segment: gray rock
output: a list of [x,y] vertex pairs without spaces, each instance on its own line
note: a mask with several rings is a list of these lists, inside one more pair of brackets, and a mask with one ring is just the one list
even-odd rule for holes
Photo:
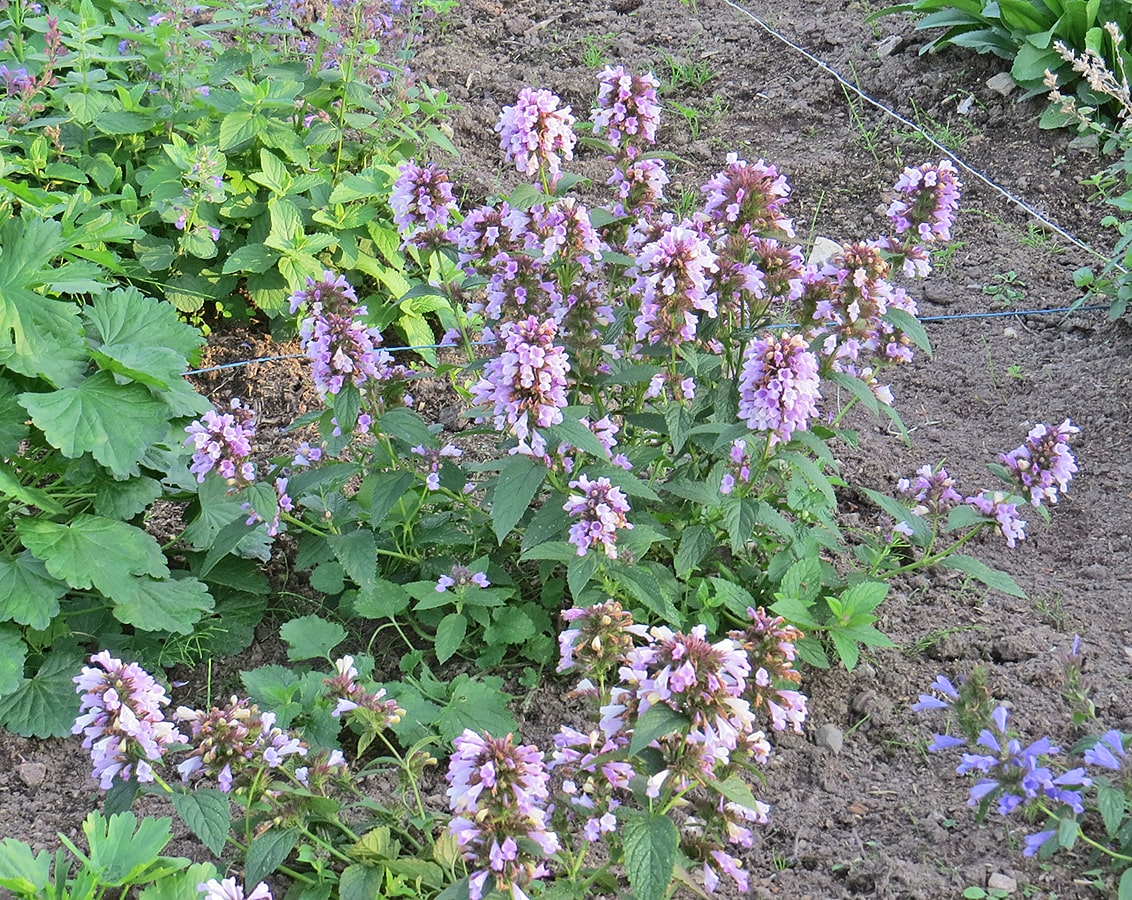
[[816,731],[814,735],[815,744],[819,747],[830,750],[835,755],[839,755],[843,747],[844,741],[844,735],[841,729],[832,724],[828,723],[819,727]]
[[17,766],[16,771],[19,778],[25,785],[32,788],[36,788],[42,785],[46,779],[47,769],[45,765],[41,763],[24,763]]
[[986,86],[997,93],[1003,96],[1008,96],[1019,87],[1008,72],[1002,72],[993,76],[986,81]]
[[1017,889],[1017,881],[1013,878],[1003,873],[995,872],[988,877],[987,884],[988,889],[1002,891],[1008,894],[1013,894]]
[[892,35],[883,39],[877,44],[876,51],[878,58],[884,59],[890,56],[898,50],[902,42],[902,38],[898,35]]

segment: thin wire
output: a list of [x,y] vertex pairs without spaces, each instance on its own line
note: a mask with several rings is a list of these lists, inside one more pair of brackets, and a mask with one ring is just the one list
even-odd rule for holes
[[[1047,227],[1089,254],[1108,263],[1109,258],[1069,232],[1021,199],[1014,195],[966,162],[945,146],[928,134],[916,123],[907,119],[870,96],[819,58],[778,32],[756,15],[733,0],[722,0],[725,4],[748,17],[772,37],[791,48],[834,78],[845,88],[851,91],[861,99],[903,125],[911,128],[958,166],[1023,210]],[[1127,271],[1121,266],[1116,267],[1122,272]]]

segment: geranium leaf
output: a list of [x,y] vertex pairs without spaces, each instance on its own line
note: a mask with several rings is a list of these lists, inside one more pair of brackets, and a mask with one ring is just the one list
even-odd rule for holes
[[114,591],[103,591],[115,601],[114,614],[119,621],[147,631],[167,631],[188,635],[202,616],[213,608],[213,600],[205,584],[192,577],[159,580],[138,576],[115,586]]
[[146,817],[139,822],[132,812],[124,812],[105,818],[100,812],[91,812],[83,823],[83,831],[87,838],[90,854],[90,864],[93,870],[99,872],[100,881],[107,886],[122,886],[132,883],[133,879],[154,862],[172,838],[171,819]]
[[451,684],[448,703],[436,717],[435,726],[444,740],[451,741],[467,727],[477,732],[486,731],[496,736],[517,732],[517,725],[507,706],[508,695],[502,689],[502,678],[491,676],[478,680],[461,673]]
[[16,528],[26,547],[37,557],[45,562],[48,572],[76,589],[89,589],[93,584],[108,596],[131,575],[148,575],[160,578],[168,573],[164,557],[155,539],[144,531],[126,523],[81,513],[66,525],[37,519],[22,519],[16,523]]
[[25,412],[18,402],[16,396],[16,388],[6,379],[0,378],[0,455],[7,457],[17,456],[22,441],[29,433]]
[[26,550],[15,557],[0,556],[0,621],[11,621],[40,630],[46,629],[59,610],[59,600],[66,592],[68,586],[49,575],[43,562]]
[[17,689],[23,675],[24,662],[26,657],[26,646],[22,638],[20,629],[12,625],[0,625],[0,695],[7,694]]
[[0,699],[0,725],[22,736],[55,737],[69,735],[79,708],[79,702],[72,679],[82,664],[83,655],[68,649],[56,649],[47,656],[34,677],[22,679],[16,690]]
[[50,878],[52,856],[45,849],[33,855],[32,849],[25,843],[9,838],[0,842],[0,887],[12,892],[17,896],[41,896],[46,894],[46,887]]
[[340,625],[325,620],[315,615],[310,615],[288,621],[280,628],[280,636],[288,645],[288,659],[294,661],[314,658],[327,659],[332,649],[343,641],[347,635],[346,630]]
[[149,445],[165,438],[169,431],[167,407],[140,384],[117,384],[111,372],[99,372],[74,387],[66,387],[50,393],[24,393],[19,395],[19,401],[29,413],[35,425],[43,431],[48,441],[69,458],[76,458],[87,452],[119,478],[139,475],[138,462],[144,455]]

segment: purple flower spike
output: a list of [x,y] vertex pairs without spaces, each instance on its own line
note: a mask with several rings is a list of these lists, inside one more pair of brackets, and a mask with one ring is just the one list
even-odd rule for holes
[[739,381],[739,416],[752,429],[771,432],[770,446],[790,440],[795,430],[806,430],[809,421],[817,412],[817,402],[820,397],[820,382],[817,359],[809,350],[801,335],[783,335],[753,341],[745,351]]
[[513,162],[520,173],[532,178],[542,170],[553,184],[561,170],[561,159],[572,160],[576,138],[573,127],[575,121],[569,106],[560,107],[560,99],[549,90],[524,88],[520,92],[515,105],[504,107],[495,129],[499,134],[506,161]]
[[393,185],[389,201],[394,213],[394,221],[402,236],[403,245],[426,243],[425,235],[430,235],[434,238],[442,237],[448,224],[450,214],[456,207],[456,201],[446,172],[430,163],[422,167],[413,160],[405,160],[398,167],[399,174]]
[[647,147],[655,143],[661,112],[657,97],[659,82],[651,72],[640,76],[631,75],[620,65],[614,68],[607,67],[599,74],[600,86],[595,109],[591,112],[595,135],[606,133],[609,140],[626,159],[633,160]]
[[890,205],[887,212],[898,235],[910,230],[915,231],[918,239],[925,243],[951,240],[951,229],[956,216],[962,186],[957,171],[950,161],[945,160],[936,165],[928,163],[916,168],[905,168],[895,187],[898,196]]
[[1060,426],[1052,427],[1041,423],[1032,430],[1023,444],[1009,453],[1000,455],[1000,460],[1020,486],[1030,495],[1032,505],[1038,507],[1044,499],[1056,504],[1059,494],[1066,492],[1074,474],[1078,471],[1075,459],[1069,445],[1070,439],[1081,431],[1067,418]]
[[215,469],[234,489],[255,480],[255,466],[249,459],[252,450],[251,440],[256,434],[255,417],[253,411],[243,405],[239,399],[233,399],[230,404],[230,412],[220,414],[210,409],[200,419],[189,424],[185,429],[188,436],[184,443],[194,448],[190,470],[199,483],[203,483],[208,472]]
[[634,526],[625,518],[631,508],[624,494],[605,477],[592,481],[584,474],[569,483],[570,488],[582,491],[581,495],[571,494],[562,508],[571,515],[581,519],[570,527],[569,539],[577,548],[577,555],[583,556],[594,543],[600,545],[609,559],[617,559],[616,537],[618,530],[630,530]]
[[753,232],[763,235],[794,237],[793,220],[781,215],[781,209],[789,197],[790,189],[785,177],[778,172],[775,166],[767,164],[762,160],[752,163],[740,159],[736,153],[728,153],[725,167],[701,187],[707,198],[704,211],[716,225],[728,231],[737,232],[746,225]]
[[103,651],[89,658],[93,666],[85,667],[73,680],[81,697],[80,715],[75,720],[71,733],[85,735],[81,746],[90,750],[93,766],[92,777],[99,779],[101,789],[109,790],[116,778],[126,781],[133,777],[139,782],[152,782],[154,778],[152,763],[161,760],[170,745],[182,743],[185,739],[172,723],[166,721],[162,709],[170,703],[164,689],[148,673],[135,663],[126,664]]
[[641,249],[636,259],[636,268],[640,273],[633,290],[641,296],[640,312],[634,320],[637,340],[650,344],[663,342],[674,344],[694,340],[701,313],[713,319],[717,314],[717,298],[711,291],[709,276],[718,271],[718,261],[707,240],[689,222],[670,227]]
[[1012,548],[1016,546],[1017,541],[1025,538],[1026,520],[1021,518],[1016,504],[1007,501],[1006,496],[1000,492],[986,492],[982,494],[966,498],[965,502],[972,506],[984,515],[991,517],[996,521],[998,530],[1004,538],[1008,547]]
[[504,323],[501,336],[504,349],[500,356],[488,362],[482,380],[472,388],[475,403],[493,403],[495,428],[500,431],[507,430],[520,440],[519,451],[536,456],[545,455],[546,441],[537,430],[562,422],[562,409],[567,405],[566,388],[570,365],[565,349],[554,344],[557,328],[553,320],[540,321],[532,316],[519,323]]

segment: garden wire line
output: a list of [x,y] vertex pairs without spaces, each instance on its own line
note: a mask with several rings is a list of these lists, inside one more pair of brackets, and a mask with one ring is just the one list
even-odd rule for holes
[[[904,126],[911,128],[938,150],[952,160],[955,164],[1050,229],[1095,258],[1107,261],[1106,256],[1056,223],[1021,199],[966,162],[926,132],[917,123],[906,118],[867,94],[856,84],[849,81],[825,62],[777,31],[761,18],[734,0],[722,0],[726,5],[749,18],[773,38],[784,44],[837,80],[842,87],[853,92],[856,96]],[[1127,271],[1121,266],[1117,266],[1120,272]]]
[[[1064,307],[1044,309],[1010,310],[989,311],[928,316],[918,316],[917,320],[924,323],[932,323],[956,320],[997,318],[1019,316],[1057,314],[1069,314],[1077,312],[1091,312],[1108,310],[1107,304],[1076,307]],[[306,354],[296,353],[282,355],[258,357],[246,360],[236,361],[186,371],[183,375],[187,377],[260,363],[306,358]],[[388,352],[400,352],[451,348],[460,346],[456,344],[428,344],[381,347]],[[781,323],[766,326],[770,328],[799,328],[798,323]],[[490,346],[496,343],[494,340],[470,342],[472,346]]]

